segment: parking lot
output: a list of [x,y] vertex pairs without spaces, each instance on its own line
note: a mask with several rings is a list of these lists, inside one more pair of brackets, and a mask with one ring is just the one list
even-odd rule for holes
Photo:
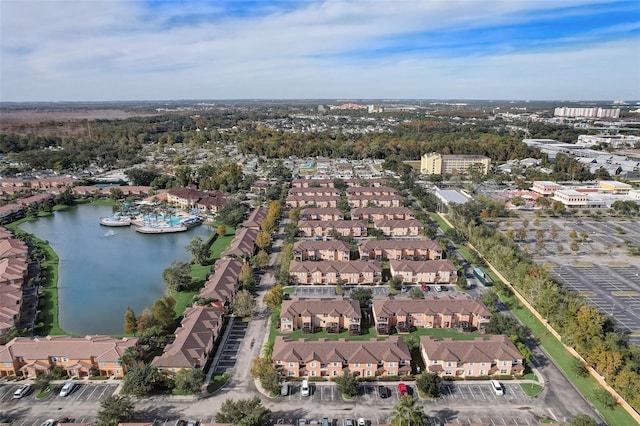
[[8,384],[0,386],[0,403],[4,406],[9,406],[13,404],[27,403],[32,404],[41,401],[69,402],[84,401],[100,401],[113,394],[119,385],[115,384],[95,384],[77,383],[71,394],[65,397],[58,395],[63,385],[62,383],[56,385],[53,391],[46,397],[39,399],[35,398],[37,391],[33,390],[27,395],[20,399],[14,399],[13,394],[20,384]]
[[551,271],[555,278],[565,286],[570,289],[577,291],[602,312],[615,318],[619,326],[630,333],[630,341],[640,345],[640,268],[631,265],[609,266],[605,264],[596,265],[586,262],[577,262],[569,265],[555,265]]
[[489,384],[443,384],[441,397],[437,400],[430,400],[429,403],[441,403],[442,401],[467,400],[471,400],[477,402],[485,401],[489,403],[505,402],[523,404],[532,400],[527,396],[518,384],[509,384],[503,382],[504,395],[496,395]]
[[245,336],[248,325],[248,322],[232,318],[227,326],[230,330],[228,335],[226,341],[220,343],[219,352],[219,356],[214,367],[214,373],[216,374],[223,373],[234,368],[236,365],[239,347]]

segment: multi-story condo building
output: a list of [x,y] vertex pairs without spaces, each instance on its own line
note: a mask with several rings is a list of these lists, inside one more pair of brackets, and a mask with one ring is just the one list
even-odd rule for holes
[[359,303],[354,300],[345,298],[313,299],[293,298],[295,299],[283,301],[280,316],[280,331],[284,333],[291,332],[299,329],[306,333],[313,333],[319,330],[325,330],[330,333],[338,333],[347,329],[351,335],[359,335],[361,331],[361,313]]
[[195,208],[210,212],[216,212],[226,204],[226,197],[221,191],[208,191],[206,192],[191,188],[175,188],[167,191],[167,203],[186,209],[191,209]]
[[290,281],[294,284],[336,284],[340,279],[346,284],[379,284],[382,280],[382,267],[375,261],[365,262],[315,261],[292,261],[290,265]]
[[383,299],[375,299],[372,304],[372,313],[378,334],[388,334],[393,327],[400,333],[408,333],[411,327],[422,328],[458,328],[465,329],[474,328],[483,330],[490,321],[491,313],[483,303],[468,296],[457,297],[447,296],[439,297],[429,296],[424,299],[397,299],[391,296]]
[[453,263],[448,259],[442,259],[438,260],[422,261],[398,260],[390,260],[390,270],[392,277],[401,276],[404,282],[411,283],[439,283],[444,284],[455,283],[457,280],[457,269]]
[[365,220],[369,221],[388,220],[404,220],[415,219],[415,215],[412,209],[405,207],[392,207],[386,208],[372,207],[366,208],[355,208],[351,210],[351,218],[354,220]]
[[567,117],[598,118],[619,118],[620,114],[620,108],[607,109],[596,107],[557,107],[554,111],[554,116],[559,117]]
[[307,196],[314,197],[323,196],[327,196],[340,197],[340,190],[335,188],[327,187],[302,187],[300,188],[293,188],[289,189],[288,194],[290,196]]
[[304,208],[300,213],[300,220],[309,220],[332,221],[339,221],[344,220],[344,213],[341,209],[335,208]]
[[220,259],[214,264],[213,272],[208,278],[204,286],[199,293],[200,299],[209,299],[220,302],[225,305],[229,305],[237,292],[239,287],[238,280],[242,266],[244,262],[241,260],[229,258]]
[[106,336],[95,335],[82,338],[63,336],[53,336],[29,338],[24,336],[15,338],[0,348],[0,377],[13,376],[35,378],[43,374],[47,374],[56,366],[63,368],[69,377],[88,377],[94,367],[99,371],[99,375],[114,377],[124,377],[126,367],[120,363],[120,358],[127,348],[136,346],[138,338],[125,338],[119,339]]
[[299,234],[304,237],[330,237],[333,232],[337,232],[337,235],[345,237],[349,236],[354,237],[367,237],[367,222],[354,220],[332,221],[301,221],[298,222]]
[[395,194],[389,195],[353,195],[347,196],[347,201],[350,208],[380,207],[399,207],[402,201],[402,197]]
[[387,260],[412,260],[416,261],[435,260],[442,259],[443,252],[441,247],[432,240],[370,240],[362,243],[359,247],[360,260],[370,260],[370,259],[382,261]]
[[236,234],[228,248],[221,255],[224,257],[234,257],[247,259],[253,256],[257,250],[256,241],[259,230],[252,228],[241,228]]
[[340,196],[295,196],[291,195],[286,198],[286,206],[289,208],[296,208],[301,207],[312,206],[320,208],[336,208],[340,200]]
[[386,236],[397,237],[415,237],[420,236],[424,229],[424,225],[420,220],[414,219],[410,219],[408,220],[382,220],[374,221],[374,227],[382,231]]
[[466,174],[472,166],[477,167],[484,175],[488,174],[490,166],[490,158],[480,155],[445,155],[433,152],[424,154],[421,158],[421,166],[420,170],[422,174],[431,175],[454,174]]
[[203,368],[213,351],[214,344],[221,331],[223,322],[221,310],[215,307],[195,306],[186,309],[180,325],[175,332],[175,340],[166,346],[162,354],[154,358],[151,364],[161,370],[176,372],[182,369]]
[[275,341],[272,358],[275,366],[285,377],[341,377],[346,370],[361,377],[402,376],[411,372],[410,360],[411,356],[409,349],[402,339],[395,335],[382,340],[373,339],[366,341],[347,341],[343,339],[332,341],[326,339],[312,340],[305,339],[295,340],[282,336],[278,336]]
[[452,377],[467,378],[489,376],[519,375],[524,373],[523,356],[507,336],[501,335],[482,337],[472,340],[453,340],[449,338],[439,339],[432,336],[420,336],[420,351],[426,367],[429,371],[437,374],[446,379]]
[[370,186],[368,187],[351,187],[347,188],[345,192],[347,197],[361,195],[375,196],[382,195],[393,195],[397,193],[395,188],[379,186],[380,187]]
[[348,262],[350,259],[350,247],[346,242],[338,240],[321,241],[307,240],[303,240],[295,243],[293,249],[293,259],[297,261],[316,261],[320,260]]

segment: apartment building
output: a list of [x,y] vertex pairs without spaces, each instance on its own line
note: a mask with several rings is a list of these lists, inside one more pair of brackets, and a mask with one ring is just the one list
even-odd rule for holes
[[501,335],[482,337],[472,340],[453,340],[449,338],[439,339],[432,336],[420,336],[420,351],[426,367],[431,372],[436,373],[444,378],[455,377],[465,378],[489,376],[520,375],[524,372],[523,358],[519,351],[507,336]]
[[300,188],[290,188],[288,192],[288,196],[306,196],[310,197],[327,196],[339,197],[341,193],[339,189],[330,187],[302,187]]
[[228,306],[239,289],[238,280],[242,266],[244,262],[241,260],[229,258],[224,259],[219,259],[214,265],[213,272],[208,278],[204,286],[199,293],[199,298],[204,299],[210,299],[213,301],[218,301]]
[[299,234],[304,237],[321,238],[330,237],[333,232],[336,232],[338,236],[367,237],[367,224],[363,221],[353,220],[331,221],[301,221],[298,222]]
[[376,260],[380,261],[391,260],[411,260],[415,261],[436,260],[442,259],[443,252],[441,247],[432,240],[369,240],[362,243],[359,247],[360,260]]
[[391,195],[353,195],[347,196],[347,201],[350,208],[380,207],[399,207],[402,201],[402,197],[398,195],[393,194]]
[[15,338],[0,348],[0,377],[13,376],[32,378],[48,373],[56,366],[62,367],[70,377],[87,377],[93,367],[98,369],[100,375],[112,377],[123,377],[125,373],[125,366],[120,364],[120,358],[128,347],[136,347],[138,338],[125,338],[119,339],[106,336],[94,335],[82,338],[63,336],[53,336],[29,338],[24,336]]
[[153,359],[151,365],[163,370],[174,372],[188,368],[203,368],[206,364],[208,359],[213,353],[214,343],[220,334],[223,323],[222,312],[219,308],[207,306],[194,306],[186,309],[180,325],[175,332],[175,340],[166,346],[162,354]]
[[176,205],[184,209],[192,209],[196,208],[208,212],[216,212],[226,204],[226,197],[221,191],[202,191],[192,188],[174,188],[166,192],[167,202],[172,205]]
[[402,376],[411,372],[410,360],[411,354],[405,342],[399,336],[391,336],[385,339],[373,339],[366,341],[347,341],[343,339],[332,341],[326,339],[312,340],[305,339],[299,340],[293,340],[284,336],[277,336],[275,342],[272,357],[275,366],[285,377],[341,377],[345,371],[356,374],[361,377]]
[[363,208],[355,208],[351,210],[351,219],[356,220],[376,221],[383,220],[406,220],[415,219],[415,215],[412,209],[405,207],[391,207],[387,208],[369,207],[365,207]]
[[261,224],[267,216],[268,210],[266,207],[260,206],[254,209],[253,209],[245,221],[242,222],[242,227],[258,230],[259,232]]
[[387,334],[394,327],[400,333],[408,333],[411,327],[422,328],[459,328],[464,329],[475,328],[482,331],[490,321],[491,313],[482,302],[465,295],[457,297],[447,296],[438,297],[428,296],[424,299],[410,299],[389,297],[382,299],[374,299],[372,306],[372,313],[378,334]]
[[421,158],[421,166],[420,168],[421,174],[432,175],[438,175],[449,174],[453,175],[460,174],[466,174],[471,167],[477,167],[484,175],[488,174],[490,166],[490,158],[480,155],[445,155],[433,152],[424,154]]
[[379,284],[382,280],[382,268],[376,261],[366,262],[315,261],[292,261],[289,270],[291,284],[336,284],[340,279],[346,284],[356,285],[357,284]]
[[367,187],[351,187],[347,188],[345,192],[347,197],[361,195],[373,196],[384,195],[392,195],[397,193],[395,188],[380,186],[371,186]]
[[286,199],[285,203],[288,208],[297,208],[301,207],[312,206],[320,208],[336,208],[340,200],[340,196],[297,196],[289,195]]
[[257,249],[255,244],[259,230],[254,228],[241,228],[236,234],[229,246],[228,249],[221,253],[222,257],[250,258],[254,255]]
[[348,330],[350,335],[359,335],[361,331],[361,313],[358,301],[341,297],[343,298],[317,298],[311,299],[297,298],[283,301],[280,316],[280,331],[284,333],[301,330],[305,333],[313,333],[320,330],[324,330],[330,333],[338,333],[344,330]]
[[392,277],[400,276],[405,283],[434,283],[447,284],[456,283],[458,276],[456,266],[448,259],[442,259],[438,260],[422,261],[400,260],[390,260],[390,270]]
[[382,231],[386,236],[397,237],[417,237],[421,235],[424,229],[424,225],[420,220],[414,219],[410,219],[408,220],[382,220],[374,221],[374,227]]
[[346,242],[338,240],[321,241],[305,240],[295,242],[293,249],[293,259],[297,261],[316,261],[320,260],[349,262],[350,258],[350,247]]
[[344,213],[341,209],[335,208],[304,208],[300,213],[300,220],[304,220],[307,221],[311,220],[328,221],[339,221],[344,220]]

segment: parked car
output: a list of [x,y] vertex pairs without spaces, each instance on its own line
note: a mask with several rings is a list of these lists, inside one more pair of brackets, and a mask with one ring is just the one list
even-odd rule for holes
[[424,283],[422,284],[421,285],[422,289],[424,292],[428,292],[430,289],[428,285]]
[[390,395],[390,391],[386,386],[380,385],[378,387],[379,398],[388,398]]
[[55,426],[57,423],[58,422],[54,419],[47,419],[40,425],[43,426]]
[[407,386],[403,383],[399,383],[398,386],[398,391],[401,398],[408,398],[409,396],[409,394]]
[[280,391],[281,396],[287,396],[289,393],[289,386],[288,382],[283,382],[281,388],[281,393]]
[[60,391],[60,396],[65,397],[72,393],[73,390],[76,384],[72,381],[67,381],[65,383]]
[[307,379],[304,379],[302,383],[301,390],[301,396],[306,397],[310,395],[310,390],[309,383]]
[[15,399],[19,399],[29,394],[33,387],[29,384],[24,384],[19,387],[14,393],[13,398]]
[[304,418],[300,418],[302,419],[298,419],[298,426],[303,426],[308,424],[306,419]]
[[353,419],[345,419],[344,424],[344,426],[355,426],[354,421]]
[[357,425],[360,426],[367,426],[367,423],[365,419],[363,418],[358,418],[357,421]]
[[199,426],[200,422],[198,420],[190,419],[187,422],[187,426]]

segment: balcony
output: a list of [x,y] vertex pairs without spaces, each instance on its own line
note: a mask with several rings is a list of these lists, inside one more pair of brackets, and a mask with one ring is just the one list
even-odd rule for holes
[[409,333],[411,327],[409,323],[405,322],[399,322],[396,324],[396,328],[398,332],[399,333]]
[[349,334],[350,336],[359,335],[361,334],[360,325],[358,324],[353,324],[349,326]]
[[384,324],[378,324],[376,328],[376,331],[378,335],[388,335],[390,334],[390,330],[387,324],[386,323]]
[[340,333],[340,328],[339,323],[335,322],[329,322],[331,323],[327,323],[326,330],[327,333]]

